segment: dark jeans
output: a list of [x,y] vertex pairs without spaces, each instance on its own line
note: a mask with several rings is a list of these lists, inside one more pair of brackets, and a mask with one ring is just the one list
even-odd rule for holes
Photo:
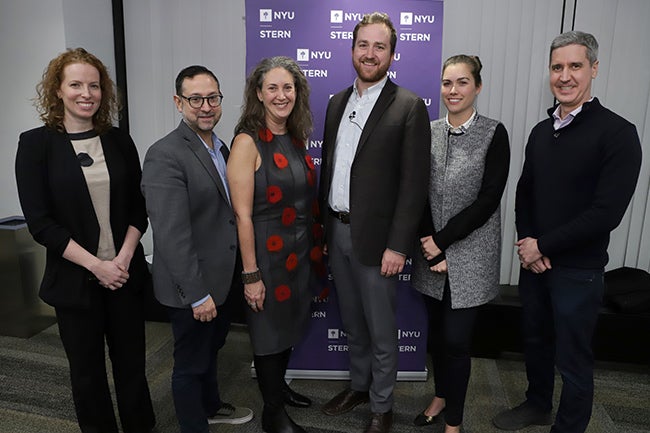
[[60,335],[69,362],[72,391],[79,426],[83,433],[117,433],[118,430],[108,383],[105,359],[105,341],[108,346],[113,374],[118,409],[123,431],[127,433],[149,432],[156,423],[145,372],[145,341],[143,297],[142,292],[138,293],[127,290],[112,291],[94,283],[90,289],[90,305],[89,309],[55,308]]
[[551,411],[554,382],[554,366],[559,371],[563,382],[560,402],[552,432],[580,433],[585,431],[591,415],[594,389],[592,340],[603,295],[604,285],[602,269],[577,269],[556,266],[540,275],[521,269],[519,289],[522,306],[523,330],[527,377],[529,384],[526,394],[528,401],[545,411]]
[[172,393],[178,422],[182,433],[208,433],[207,417],[215,414],[222,405],[217,382],[217,359],[218,351],[224,346],[230,325],[228,309],[218,306],[216,318],[209,322],[201,322],[194,319],[192,309],[167,308],[174,337],[174,365],[172,375]]
[[436,396],[445,399],[445,422],[452,427],[462,424],[465,400],[471,369],[470,348],[474,325],[477,315],[478,307],[455,309],[451,309],[451,299],[449,285],[449,280],[446,281],[442,301],[423,295],[429,318],[429,350],[432,357]]

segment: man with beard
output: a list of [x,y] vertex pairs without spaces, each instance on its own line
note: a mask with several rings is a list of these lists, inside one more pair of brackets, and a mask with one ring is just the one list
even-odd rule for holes
[[372,415],[366,433],[389,433],[392,423],[393,390],[397,374],[398,348],[395,312],[398,275],[417,240],[417,228],[426,200],[430,162],[429,152],[430,140],[429,118],[425,105],[417,95],[394,84],[386,75],[394,54],[397,36],[388,15],[376,12],[364,16],[353,32],[352,58],[357,77],[353,85],[330,99],[326,115],[321,174],[320,200],[327,243],[324,252],[329,252],[330,264],[336,285],[343,326],[347,334],[350,357],[350,386],[323,406],[322,411],[328,415],[342,414],[370,400]]

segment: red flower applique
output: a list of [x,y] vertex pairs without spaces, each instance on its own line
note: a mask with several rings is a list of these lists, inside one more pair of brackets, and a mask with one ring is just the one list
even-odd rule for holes
[[314,171],[315,167],[312,157],[308,154],[305,155],[305,160],[309,169]]
[[324,300],[328,298],[329,297],[330,289],[329,287],[325,286],[322,290],[318,296],[319,301],[320,300]]
[[274,152],[273,157],[275,163],[278,168],[283,169],[287,167],[288,165],[288,161],[286,157],[283,154],[279,153],[275,153]]
[[295,208],[290,207],[286,207],[283,211],[281,219],[284,226],[290,226],[295,220],[296,216],[296,212]]
[[264,142],[268,143],[272,141],[273,139],[273,133],[267,128],[263,128],[259,130],[258,135],[260,139]]
[[288,271],[292,271],[297,267],[298,263],[298,258],[296,253],[290,253],[286,260],[285,266]]
[[307,181],[310,186],[314,186],[316,182],[316,174],[314,170],[309,170],[307,173]]
[[290,298],[291,296],[291,292],[290,288],[286,285],[281,285],[275,288],[275,295],[276,299],[280,302],[282,302]]
[[267,189],[266,193],[268,202],[272,204],[278,203],[282,198],[282,192],[280,188],[280,187],[273,185],[267,187]]
[[278,235],[273,235],[268,238],[266,243],[267,247],[267,250],[271,252],[275,252],[280,251],[283,247],[283,242],[282,238]]
[[311,249],[310,254],[310,259],[314,262],[320,262],[322,258],[322,251],[320,247],[316,246]]
[[317,241],[322,239],[323,235],[323,230],[322,226],[318,223],[314,223],[312,226],[312,234],[315,240]]

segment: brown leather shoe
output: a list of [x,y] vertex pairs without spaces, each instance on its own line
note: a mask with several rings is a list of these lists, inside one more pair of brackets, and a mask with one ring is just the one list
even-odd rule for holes
[[347,389],[338,394],[325,404],[321,409],[324,414],[332,416],[342,414],[350,411],[360,404],[369,402],[369,396],[368,392],[357,391],[347,388]]
[[365,433],[389,433],[392,425],[393,419],[393,415],[392,411],[389,411],[385,413],[373,413],[370,422],[365,431]]

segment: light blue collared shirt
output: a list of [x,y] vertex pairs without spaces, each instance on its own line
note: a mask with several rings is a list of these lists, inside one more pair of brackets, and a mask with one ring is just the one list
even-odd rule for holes
[[221,151],[221,147],[225,145],[223,143],[214,132],[212,132],[212,141],[215,149],[210,148],[203,140],[200,136],[199,138],[204,145],[210,156],[219,174],[225,189],[228,200],[230,204],[229,186],[227,182],[226,169],[226,162],[224,157]]
[[334,210],[340,212],[350,212],[350,174],[352,165],[364,126],[377,100],[387,81],[388,75],[381,81],[367,89],[362,96],[358,93],[357,80],[354,81],[353,91],[348,100],[337,134],[334,157],[333,174],[328,201],[330,207]]

